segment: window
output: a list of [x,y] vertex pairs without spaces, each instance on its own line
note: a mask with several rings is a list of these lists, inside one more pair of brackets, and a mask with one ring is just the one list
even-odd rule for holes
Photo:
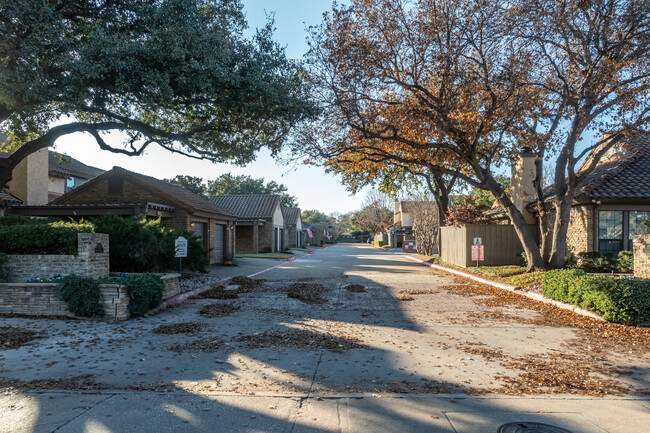
[[610,253],[615,255],[623,249],[623,212],[619,211],[599,211],[599,250],[601,254]]
[[632,240],[638,235],[645,234],[646,230],[645,221],[650,218],[650,211],[629,211],[629,230],[628,234],[629,244],[629,249],[631,250],[633,245]]
[[75,187],[75,177],[65,178],[65,186],[64,191],[67,192],[71,190]]

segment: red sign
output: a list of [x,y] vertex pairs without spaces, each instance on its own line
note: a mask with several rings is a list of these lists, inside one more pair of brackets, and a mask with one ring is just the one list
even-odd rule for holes
[[472,246],[472,260],[475,261],[483,261],[484,259],[484,246],[482,245],[476,245]]

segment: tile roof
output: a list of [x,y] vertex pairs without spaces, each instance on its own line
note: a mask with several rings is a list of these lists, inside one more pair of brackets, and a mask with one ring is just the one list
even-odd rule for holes
[[259,194],[238,194],[236,195],[221,195],[210,197],[210,202],[222,208],[235,215],[240,219],[272,219],[277,205],[282,201],[279,195]]
[[112,167],[114,168],[107,172],[54,200],[51,204],[64,204],[66,197],[72,196],[88,187],[92,184],[100,181],[113,175],[119,175],[130,178],[147,186],[173,202],[175,202],[191,211],[198,211],[207,213],[216,214],[234,219],[234,215],[214,204],[204,197],[198,195],[178,185],[174,184],[152,177],[130,171],[120,167]]
[[0,189],[0,203],[2,203],[7,202],[5,203],[22,204],[22,200],[9,193],[7,187]]
[[283,210],[285,224],[293,225],[297,224],[298,218],[301,214],[301,212],[299,208],[282,206],[282,212]]
[[104,170],[87,165],[67,155],[52,151],[49,151],[48,155],[49,171],[50,176],[61,177],[75,177],[85,179],[91,179],[105,172]]

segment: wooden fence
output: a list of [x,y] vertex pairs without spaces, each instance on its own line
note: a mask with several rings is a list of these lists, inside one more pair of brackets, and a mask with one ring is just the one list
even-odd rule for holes
[[474,224],[461,227],[440,227],[441,244],[440,257],[443,261],[464,267],[475,266],[477,261],[472,261],[472,247],[474,238],[480,238],[484,249],[484,260],[478,263],[483,266],[512,265],[519,265],[519,254],[524,250],[512,225],[481,224]]

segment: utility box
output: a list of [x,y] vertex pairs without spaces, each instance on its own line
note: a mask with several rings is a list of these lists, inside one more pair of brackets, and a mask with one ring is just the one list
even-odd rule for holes
[[402,246],[402,252],[407,253],[417,253],[417,248],[415,239],[404,239]]

